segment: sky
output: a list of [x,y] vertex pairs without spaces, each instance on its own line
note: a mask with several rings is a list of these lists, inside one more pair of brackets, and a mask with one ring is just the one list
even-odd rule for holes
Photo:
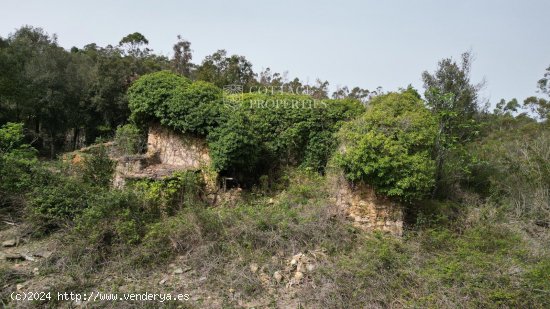
[[194,63],[219,49],[225,49],[231,54],[243,55],[253,63],[256,73],[268,67],[277,72],[288,72],[288,76],[312,83],[318,78],[329,81],[333,88],[346,85],[351,87],[358,86],[372,90],[379,86],[388,91],[411,85],[422,90],[421,73],[426,70],[434,72],[440,59],[450,57],[458,60],[462,52],[471,50],[476,58],[472,66],[472,82],[487,81],[481,96],[494,104],[500,99],[523,98],[537,94],[536,84],[550,65],[550,1],[473,0],[449,1],[444,0],[310,1],[287,0],[271,1],[246,1],[242,0],[222,1],[203,0],[187,1],[146,1],[136,0],[106,1],[102,0],[88,1],[70,0],[48,1],[40,0],[10,1],[0,0],[0,36],[5,37],[23,25],[41,27],[50,34],[57,34],[59,45],[68,48],[75,46],[80,47],[93,42],[101,46],[109,44],[116,45],[124,35],[138,31],[150,41],[149,46],[157,53],[170,56],[178,33],[192,43]]

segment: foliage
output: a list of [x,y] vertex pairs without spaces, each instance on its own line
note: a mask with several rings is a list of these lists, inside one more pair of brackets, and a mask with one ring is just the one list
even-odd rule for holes
[[127,124],[122,126],[118,126],[116,132],[114,140],[115,144],[115,148],[118,155],[132,155],[140,153],[145,150],[145,138],[140,129],[136,125],[132,124]]
[[372,100],[369,108],[366,113],[355,120],[343,126],[342,130],[338,134],[342,144],[341,151],[335,156],[336,164],[343,168],[347,177],[351,181],[361,181],[373,185],[376,191],[385,195],[409,202],[420,199],[430,192],[434,184],[435,162],[430,158],[437,131],[436,120],[424,106],[422,101],[415,92],[408,90],[401,93],[392,93],[377,97]]
[[[449,156],[464,153],[461,149],[462,144],[472,140],[478,134],[478,126],[475,119],[479,111],[478,92],[483,86],[483,82],[475,85],[470,83],[470,73],[472,61],[472,56],[470,52],[462,53],[460,65],[449,58],[441,60],[436,71],[432,75],[425,71],[422,75],[424,83],[426,102],[433,114],[437,117],[438,125],[438,132],[434,149],[434,153],[436,164],[436,186],[433,194],[443,196],[454,183],[446,183],[452,176],[454,166],[449,166]],[[458,161],[465,159],[459,157]]]
[[32,177],[32,169],[37,165],[36,155],[36,151],[27,144],[24,143],[23,124],[19,123],[8,123],[0,127],[0,206],[8,205],[14,202],[13,200],[20,194],[31,188],[33,184]]
[[169,126],[177,130],[185,133],[189,132],[203,136],[206,136],[212,129],[218,125],[221,112],[222,104],[221,100],[222,96],[221,90],[212,84],[201,81],[197,81],[185,88],[177,88],[172,96],[167,102],[167,115],[165,119],[161,119],[161,123]]
[[302,165],[322,172],[330,155],[336,147],[332,134],[340,127],[343,122],[352,118],[364,110],[362,106],[357,100],[315,100],[307,96],[284,94],[271,95],[252,93],[234,98],[233,106],[226,110],[227,120],[212,131],[208,138],[214,168],[219,171],[226,172],[244,179],[272,171],[283,165]]
[[30,216],[37,226],[45,232],[62,227],[69,226],[73,223],[74,219],[80,215],[88,206],[89,202],[93,197],[93,191],[90,186],[75,179],[54,176],[48,184],[41,185],[34,187],[27,197],[27,202],[31,212]]
[[176,93],[177,89],[181,88],[185,89],[191,82],[186,78],[167,71],[162,71],[145,75],[134,82],[128,90],[129,107],[132,112],[131,119],[137,123],[142,123],[146,124],[151,121],[157,120],[164,124],[167,120],[168,116],[168,103],[173,95]]
[[[0,45],[0,123],[11,121],[24,122],[27,133],[37,140],[36,146],[44,154],[53,158],[61,148],[74,149],[78,137],[85,138],[87,142],[93,142],[99,134],[112,134],[116,126],[127,121],[129,113],[126,91],[131,82],[139,76],[146,73],[160,70],[168,67],[168,61],[165,57],[147,54],[137,47],[145,41],[130,35],[122,43],[137,44],[135,52],[127,53],[121,48],[112,46],[100,47],[93,43],[86,45],[83,49],[73,48],[69,51],[59,46],[56,35],[50,35],[40,28],[24,26],[8,36]],[[66,134],[71,130],[75,132],[73,141],[66,141]],[[107,128],[107,132],[101,132],[100,128]]]
[[76,231],[80,234],[85,236],[91,243],[101,246],[109,246],[118,243],[127,243],[134,244],[139,242],[145,233],[146,229],[146,223],[158,217],[136,194],[131,191],[127,190],[120,191],[116,190],[102,192],[94,197],[89,203],[89,207],[85,209],[77,221]]
[[192,83],[187,78],[165,71],[146,75],[135,82],[130,88],[128,93],[132,115],[132,119],[138,123],[146,124],[155,121],[182,132],[187,132],[204,136],[219,122],[222,94],[220,89],[211,84],[200,81]]
[[172,215],[178,210],[188,205],[200,202],[200,200],[204,186],[201,175],[192,171],[184,171],[175,173],[170,176],[160,180],[142,180],[136,181],[131,184],[132,188],[143,197],[150,205],[154,205],[160,209],[162,213]]
[[550,147],[549,143],[550,138],[547,124],[536,122],[528,118],[508,118],[503,116],[490,120],[491,125],[484,130],[482,139],[470,145],[469,152],[479,158],[479,163],[475,166],[475,182],[482,184],[486,190],[486,195],[499,204],[504,207],[510,208],[510,216],[534,221],[540,224],[550,224],[550,206],[548,198],[550,183]]
[[97,186],[106,188],[110,186],[113,176],[115,166],[115,162],[110,159],[107,152],[106,148],[102,146],[92,149],[90,154],[86,154],[84,160],[83,165],[81,170],[82,176],[83,181],[93,186]]

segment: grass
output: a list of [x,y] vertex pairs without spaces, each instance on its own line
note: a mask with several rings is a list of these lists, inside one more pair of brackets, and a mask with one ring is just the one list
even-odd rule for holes
[[[97,289],[105,291],[117,291],[123,288],[150,292],[184,288],[158,286],[159,274],[166,273],[169,264],[185,265],[193,270],[185,274],[185,290],[202,296],[194,302],[201,307],[239,308],[244,303],[255,300],[276,306],[303,306],[307,308],[454,308],[458,307],[509,308],[548,308],[550,259],[547,230],[540,230],[540,235],[531,235],[529,226],[519,221],[513,221],[489,204],[466,205],[453,203],[428,202],[416,214],[417,224],[407,230],[402,239],[379,233],[367,234],[357,230],[334,210],[329,187],[324,177],[301,171],[291,171],[287,178],[287,184],[278,190],[266,192],[256,190],[246,193],[234,207],[210,207],[199,202],[188,204],[169,217],[143,221],[139,241],[135,242],[113,241],[117,229],[94,225],[96,231],[88,236],[78,233],[78,229],[63,234],[59,252],[50,260],[47,275],[66,276],[72,279],[52,287],[52,291]],[[273,280],[273,272],[284,270],[292,256],[299,253],[324,252],[316,261],[316,270],[307,275],[303,284],[289,289]],[[2,281],[9,283],[18,279],[2,271]],[[132,215],[125,212],[123,216],[108,219],[116,223]],[[250,271],[252,263],[260,266],[257,272]],[[113,304],[103,303],[97,307],[107,307]],[[127,206],[132,212],[141,209]],[[200,293],[206,291],[212,300]]]

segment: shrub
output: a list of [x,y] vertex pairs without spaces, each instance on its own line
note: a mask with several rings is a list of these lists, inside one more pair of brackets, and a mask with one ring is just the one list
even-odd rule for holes
[[115,143],[115,149],[118,155],[123,155],[121,156],[138,154],[144,150],[146,145],[146,141],[141,131],[136,125],[132,124],[127,124],[122,126],[118,126],[116,132],[114,141]]
[[161,71],[142,76],[132,84],[128,90],[128,97],[129,107],[131,111],[131,119],[140,124],[146,124],[151,121],[161,121],[167,118],[168,103],[177,90],[187,88],[191,82],[186,78],[167,71]]
[[170,215],[185,205],[189,206],[196,203],[200,203],[201,196],[203,192],[204,184],[201,175],[192,171],[177,172],[170,176],[160,180],[151,180],[149,179],[136,181],[132,183],[132,188],[146,199],[148,203],[157,207],[165,214]]
[[54,229],[72,224],[73,220],[82,213],[84,209],[88,207],[90,199],[93,199],[93,192],[89,186],[80,182],[76,179],[54,176],[49,184],[36,186],[27,196],[27,203],[31,210],[31,218],[47,232]]
[[86,155],[84,161],[81,172],[83,181],[89,184],[94,186],[105,187],[109,187],[111,183],[115,166],[115,162],[110,159],[108,155],[105,147],[101,146],[102,147],[91,149],[91,153]]
[[120,243],[138,243],[144,235],[146,231],[147,223],[150,223],[154,218],[158,218],[158,215],[143,203],[137,195],[130,191],[126,190],[113,190],[102,192],[89,200],[89,207],[83,211],[82,215],[77,221],[77,231],[88,239],[92,244],[105,245],[105,246]]
[[208,137],[214,168],[222,172],[226,171],[243,179],[249,179],[259,174],[272,172],[281,166],[290,165],[301,165],[322,172],[332,152],[336,146],[333,136],[343,122],[352,118],[364,110],[362,106],[358,101],[348,100],[336,100],[316,101],[307,96],[284,94],[271,95],[252,93],[236,98],[232,109],[227,109],[227,119],[220,126],[215,128]]
[[17,123],[8,123],[0,127],[0,206],[7,205],[14,203],[18,196],[31,188],[33,184],[33,169],[37,166],[36,150],[24,143],[23,124]]
[[534,221],[539,224],[546,225],[550,224],[550,202],[548,198],[550,191],[550,167],[548,163],[550,159],[550,135],[547,124],[528,121],[519,117],[515,119],[501,117],[492,121],[493,127],[489,128],[481,139],[468,146],[469,151],[479,160],[473,170],[474,172],[469,183],[476,192],[482,191],[495,202],[510,209],[508,215],[515,217]]
[[401,93],[392,93],[374,98],[367,112],[356,120],[344,125],[338,135],[342,144],[341,151],[336,155],[335,162],[344,170],[347,177],[350,181],[363,181],[374,186],[377,192],[408,202],[420,199],[426,195],[434,185],[434,177],[435,165],[431,157],[431,153],[437,130],[435,117],[424,107],[422,100],[409,90]]
[[172,97],[167,101],[168,109],[167,118],[160,122],[182,132],[187,133],[187,132],[205,136],[215,127],[217,126],[220,120],[222,104],[221,100],[222,96],[222,91],[212,84],[201,81],[197,81],[185,88],[176,88]]
[[132,84],[128,92],[130,108],[132,112],[131,119],[141,124],[147,124],[152,121],[157,122],[184,133],[191,133],[205,136],[214,127],[218,124],[220,115],[222,91],[212,84],[201,81],[191,82],[184,77],[164,71],[145,75]]

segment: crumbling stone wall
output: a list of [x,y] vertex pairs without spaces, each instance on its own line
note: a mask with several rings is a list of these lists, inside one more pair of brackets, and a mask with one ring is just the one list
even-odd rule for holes
[[343,175],[334,176],[336,205],[342,211],[352,220],[355,226],[367,231],[374,231],[376,230],[388,232],[394,235],[401,236],[403,232],[403,211],[402,206],[397,203],[392,201],[385,197],[377,196],[373,188],[364,183],[352,184],[345,179]]
[[187,135],[179,134],[171,130],[158,125],[152,125],[149,129],[147,147],[147,156],[157,156],[159,163],[173,166],[177,166],[183,169],[199,169],[205,166],[209,166],[211,161],[205,140]]
[[115,158],[117,162],[113,183],[115,187],[119,188],[123,187],[128,179],[160,179],[172,175],[175,171],[188,170],[201,171],[208,189],[215,190],[216,175],[209,170],[210,162],[211,162],[207,145],[205,140],[195,137],[179,133],[159,125],[151,125],[148,132],[147,152],[142,155],[138,155]]

